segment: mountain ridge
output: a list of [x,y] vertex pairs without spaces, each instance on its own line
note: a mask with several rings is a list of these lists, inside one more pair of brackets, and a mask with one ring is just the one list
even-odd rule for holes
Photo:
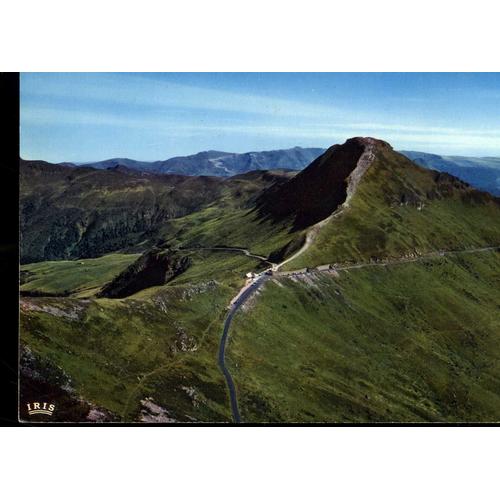
[[[97,257],[113,251],[145,251],[159,239],[165,239],[171,244],[207,246],[225,245],[249,247],[259,242],[257,253],[263,252],[274,261],[291,255],[305,239],[305,229],[327,218],[351,196],[354,204],[367,203],[379,214],[385,211],[383,227],[394,225],[389,212],[399,205],[421,209],[432,201],[450,196],[460,203],[490,204],[492,197],[475,190],[466,183],[448,174],[419,167],[382,140],[358,137],[350,139],[343,145],[334,145],[297,174],[280,171],[253,171],[227,178],[216,176],[194,176],[145,172],[119,166],[99,170],[88,166],[76,169],[44,162],[21,162],[21,199],[22,259],[24,263],[44,260]],[[359,192],[353,193],[350,177],[368,146],[373,147],[377,155],[377,176],[365,171],[355,182],[362,188],[367,177],[372,178],[371,192],[360,191],[366,199],[360,202]],[[373,237],[365,242],[362,234],[352,235],[365,245],[386,236],[374,237],[375,226],[366,231]],[[429,235],[425,239],[427,248],[431,239]],[[428,226],[437,226],[431,219]],[[352,227],[358,227],[361,221],[357,221]],[[385,251],[382,246],[376,253]],[[346,234],[353,230],[346,227]],[[368,213],[363,217],[374,217]]]
[[254,170],[269,170],[285,168],[293,170],[300,170],[309,164],[314,159],[324,152],[324,148],[294,146],[293,148],[235,153],[212,150],[202,151],[188,156],[176,156],[165,160],[147,161],[142,161],[129,158],[114,158],[98,161],[79,163],[61,162],[60,165],[79,168],[86,167],[92,167],[98,169],[105,169],[117,166],[124,166],[132,169],[158,173],[176,173],[186,175],[214,175],[224,177],[228,177]]
[[[356,167],[363,150],[371,143],[374,147],[374,157],[357,182],[355,192],[349,201],[348,210],[342,210],[335,219],[321,228],[313,245],[294,262],[292,267],[304,267],[343,261],[362,261],[431,250],[496,245],[498,241],[497,219],[500,208],[500,198],[477,189],[453,175],[419,166],[384,142],[366,138],[352,138],[341,146],[334,146],[307,168],[275,190],[271,188],[263,195],[260,210],[275,220],[293,218],[295,226],[304,227],[303,218],[307,215],[306,223],[317,223],[332,214],[345,202],[351,173]],[[326,194],[329,201],[320,204],[314,197],[317,192]],[[272,207],[272,197],[280,200]],[[319,169],[323,175],[315,175]],[[343,148],[345,154],[339,156]]]
[[76,168],[39,161],[20,161],[20,199],[21,261],[25,263],[38,261],[95,257],[119,250],[130,252],[137,246],[138,251],[144,251],[159,237],[158,232],[161,227],[170,225],[170,221],[197,212],[217,201],[229,197],[232,207],[245,206],[249,199],[263,188],[287,178],[288,173],[279,171],[265,171],[245,173],[232,178],[209,176],[192,176],[177,174],[161,174],[138,171],[121,166],[104,169],[89,167]]
[[419,165],[423,167],[430,168],[446,172],[462,179],[477,188],[488,191],[493,194],[499,196],[500,194],[500,158],[496,157],[475,157],[457,156],[439,155],[431,153],[404,150],[400,152]]
[[[324,152],[326,148],[304,148],[296,146],[292,148],[242,153],[233,153],[213,150],[203,151],[187,156],[178,156],[164,160],[152,161],[141,161],[128,158],[115,158],[99,161],[80,163],[62,162],[57,164],[69,167],[76,168],[92,167],[98,169],[106,169],[118,166],[126,167],[133,170],[154,173],[166,173],[186,175],[204,175],[222,177],[231,177],[255,170],[285,169],[299,171],[303,169]],[[486,156],[481,157],[444,155],[408,150],[398,151],[420,166],[449,173],[467,182],[478,189],[485,190],[497,196],[500,195],[500,157]]]

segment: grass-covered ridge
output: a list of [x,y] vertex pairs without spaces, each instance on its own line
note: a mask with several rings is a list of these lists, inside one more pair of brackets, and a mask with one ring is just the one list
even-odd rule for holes
[[245,312],[236,314],[228,351],[229,364],[237,386],[243,422],[341,422],[500,421],[500,296],[500,256],[493,251],[391,266],[359,269],[341,273],[337,279],[330,273],[318,273],[312,277],[281,278],[269,282]]
[[404,156],[387,149],[382,149],[377,152],[375,160],[364,175],[346,209],[322,228],[309,249],[284,267],[284,269],[295,269],[345,261],[365,261],[390,257],[396,257],[410,253],[425,253],[436,250],[446,250],[495,246],[500,243],[500,200],[488,194],[476,191],[451,176],[417,167]]
[[220,245],[247,248],[252,252],[269,258],[274,252],[303,237],[303,231],[292,231],[292,224],[289,220],[278,223],[260,218],[256,210],[249,208],[222,207],[218,205],[214,205],[195,213],[173,220],[161,235],[172,245],[209,247]]
[[136,254],[122,254],[116,253],[93,259],[85,259],[66,261],[48,261],[23,265],[21,267],[21,292],[30,292],[42,295],[60,295],[77,294],[81,296],[94,294],[105,284],[114,278],[140,256]]

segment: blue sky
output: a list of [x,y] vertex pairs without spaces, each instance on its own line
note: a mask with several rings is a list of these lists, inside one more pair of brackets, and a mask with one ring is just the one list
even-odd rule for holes
[[115,157],[127,157],[140,160],[160,160],[210,149],[234,152],[242,152],[303,146],[325,147],[353,136],[372,136],[386,140],[396,148],[455,155],[500,156],[500,74],[371,73],[72,73],[22,73],[21,78],[21,156],[26,159],[41,159],[53,162],[69,161],[74,162],[94,161]]

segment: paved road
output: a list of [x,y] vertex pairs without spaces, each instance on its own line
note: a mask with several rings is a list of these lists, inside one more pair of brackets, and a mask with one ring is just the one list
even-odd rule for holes
[[240,423],[241,419],[238,407],[236,392],[233,380],[229,371],[225,363],[225,352],[230,326],[234,315],[237,311],[245,302],[270,276],[266,275],[261,275],[257,280],[242,293],[239,296],[232,304],[227,315],[224,323],[223,332],[219,347],[218,360],[219,366],[225,378],[228,387],[233,418],[235,423]]
[[449,255],[454,255],[492,251],[496,251],[500,250],[500,247],[496,246],[486,247],[448,251],[438,251],[411,257],[404,257],[393,259],[384,260],[377,262],[369,262],[349,264],[327,264],[314,267],[309,270],[305,268],[289,271],[279,271],[274,275],[283,276],[309,274],[310,272],[319,271],[340,271],[370,267],[382,267],[433,259],[445,257]]

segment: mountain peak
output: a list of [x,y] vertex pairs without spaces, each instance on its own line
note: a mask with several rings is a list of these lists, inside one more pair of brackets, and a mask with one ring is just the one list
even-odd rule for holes
[[363,196],[371,198],[379,198],[387,205],[414,203],[416,207],[429,199],[458,196],[465,196],[489,199],[487,195],[470,193],[473,191],[467,184],[452,176],[447,176],[434,171],[421,168],[393,149],[389,143],[372,137],[354,137],[339,145],[333,145],[307,167],[294,177],[281,185],[272,187],[262,194],[258,202],[259,213],[262,217],[276,220],[293,219],[295,229],[302,229],[315,224],[325,219],[342,206],[347,207],[355,194],[359,194],[358,184],[366,179],[368,170],[372,171],[370,177],[372,183],[370,189],[363,191]]
[[385,141],[376,138],[370,137],[364,137],[358,136],[360,137],[354,137],[346,140],[343,146],[351,144],[356,144],[364,146],[379,146],[391,149],[393,149],[391,145]]
[[261,215],[279,219],[281,218],[294,217],[294,227],[298,229],[309,226],[324,219],[328,216],[351,195],[355,186],[373,160],[375,155],[374,151],[379,148],[388,148],[392,149],[388,143],[369,137],[355,137],[347,140],[343,145],[333,145],[296,176],[287,182],[264,193],[258,203]]

